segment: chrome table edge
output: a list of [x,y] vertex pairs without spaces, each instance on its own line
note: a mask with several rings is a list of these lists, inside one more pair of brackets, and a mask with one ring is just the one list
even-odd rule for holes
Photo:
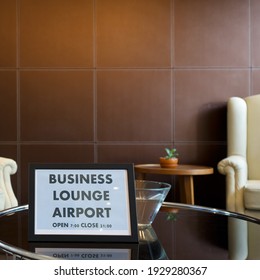
[[[27,251],[17,247],[11,245],[7,243],[0,240],[0,248],[4,251],[11,254],[12,255],[18,257],[19,259],[36,260],[44,260],[55,259],[47,256],[41,255]],[[29,206],[27,205],[21,205],[23,206],[19,206],[0,211],[0,218],[4,216],[6,216],[14,214],[18,212],[21,212],[29,209]]]
[[220,209],[207,207],[203,206],[187,204],[178,203],[170,202],[163,202],[162,206],[166,208],[173,208],[190,210],[194,210],[198,211],[203,212],[214,214],[236,218],[247,221],[255,223],[260,224],[260,219],[248,215]]
[[0,211],[0,217],[5,216],[7,216],[13,214],[17,212],[21,212],[29,209],[29,205],[27,204],[28,205],[15,206],[17,207],[10,208]]

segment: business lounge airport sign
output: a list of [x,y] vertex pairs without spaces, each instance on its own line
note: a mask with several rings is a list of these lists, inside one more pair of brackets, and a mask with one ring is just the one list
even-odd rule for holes
[[90,241],[137,242],[137,229],[135,199],[133,167],[131,164],[118,165],[104,164],[93,164],[89,165],[75,164],[54,164],[50,165],[38,164],[32,164],[30,167],[30,190],[29,213],[29,241]]

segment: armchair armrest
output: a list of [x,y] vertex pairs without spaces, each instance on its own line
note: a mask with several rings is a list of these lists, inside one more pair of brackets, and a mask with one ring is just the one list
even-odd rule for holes
[[244,213],[244,206],[243,195],[244,187],[246,184],[248,175],[247,167],[247,163],[245,157],[237,155],[233,155],[221,160],[218,164],[218,171],[222,174],[226,176],[226,204],[227,210],[237,212]]
[[17,170],[17,163],[13,160],[8,158],[0,157],[0,188],[1,198],[4,209],[10,208],[18,205],[18,202],[13,190],[11,182],[11,175],[15,174]]

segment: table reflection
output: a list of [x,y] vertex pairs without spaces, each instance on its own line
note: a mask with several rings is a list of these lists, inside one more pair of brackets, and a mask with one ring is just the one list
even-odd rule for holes
[[147,226],[149,227],[139,227],[138,231],[139,239],[139,255],[138,259],[143,260],[147,260],[151,259],[152,260],[165,260],[169,259],[160,241],[157,236],[155,231],[152,226]]
[[119,243],[121,244],[113,243],[47,243],[43,242],[37,243],[30,243],[30,251],[35,253],[39,256],[41,255],[50,257],[54,259],[75,260],[151,260],[168,259],[168,258],[164,249],[156,234],[155,230],[151,226],[143,228],[140,228],[138,232],[139,236],[139,244]]

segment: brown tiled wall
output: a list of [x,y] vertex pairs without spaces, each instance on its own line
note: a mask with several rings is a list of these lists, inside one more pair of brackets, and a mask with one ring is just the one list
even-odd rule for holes
[[[54,0],[0,0],[0,92],[1,96],[0,125],[0,156],[15,158],[20,169],[12,179],[20,203],[28,203],[28,163],[33,162],[121,162],[145,163],[157,162],[165,147],[174,145],[179,149],[181,163],[212,165],[215,169],[215,175],[196,177],[196,203],[204,205],[224,207],[225,192],[224,179],[216,170],[216,163],[226,155],[226,102],[230,96],[247,96],[260,92],[260,19],[260,1],[256,0]],[[174,184],[179,182],[175,177]]]

